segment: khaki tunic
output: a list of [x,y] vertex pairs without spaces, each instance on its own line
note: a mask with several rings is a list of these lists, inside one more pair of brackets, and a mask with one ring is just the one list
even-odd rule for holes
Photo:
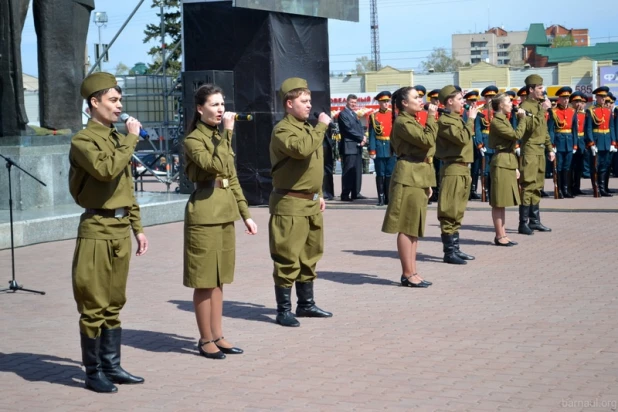
[[389,196],[390,200],[383,222],[382,231],[386,233],[402,233],[414,237],[423,237],[425,225],[428,200],[427,195],[427,189],[435,184],[435,175],[430,156],[435,150],[435,145],[437,130],[437,123],[433,117],[429,118],[425,127],[420,124],[416,117],[403,111],[395,120],[391,136],[391,145],[398,158],[392,178]]
[[85,213],[81,215],[72,267],[72,281],[74,296],[80,316],[79,326],[82,333],[92,338],[99,337],[101,329],[120,328],[119,314],[126,301],[126,287],[131,251],[131,228],[135,235],[143,232],[139,207],[134,196],[130,160],[139,138],[132,134],[125,136],[115,130],[90,119],[86,128],[73,136],[69,156],[70,165],[69,178],[69,190],[76,203],[83,208],[115,210],[123,208],[128,211],[128,216],[117,218]]
[[449,113],[441,115],[438,121],[438,131],[436,147],[436,156],[444,162],[440,172],[441,182],[438,205],[438,217],[442,234],[455,234],[461,226],[468,200],[471,181],[469,164],[473,162],[474,138],[474,119],[469,119],[465,123],[459,114]]
[[229,187],[196,189],[191,195],[185,209],[184,252],[184,268],[183,285],[193,288],[214,288],[233,281],[235,264],[235,235],[233,222],[241,218],[245,220],[250,218],[249,209],[238,180],[234,163],[234,153],[231,146],[232,130],[225,130],[222,137],[217,128],[199,122],[196,128],[184,139],[185,161],[185,173],[192,182],[203,182],[226,178],[229,183]]
[[540,203],[541,195],[541,191],[544,185],[546,163],[545,154],[550,152],[552,149],[551,139],[549,134],[545,117],[545,110],[542,108],[541,103],[533,99],[528,99],[521,104],[521,108],[532,114],[531,121],[532,124],[528,127],[521,140],[521,155],[520,182],[522,189],[522,198],[521,200],[523,205],[535,205]]
[[491,123],[488,144],[495,152],[490,165],[491,169],[491,184],[492,190],[490,196],[490,205],[493,207],[506,207],[520,205],[520,196],[517,182],[516,171],[518,168],[518,162],[515,153],[517,142],[522,136],[531,122],[526,118],[519,119],[517,129],[513,129],[512,125],[504,113],[497,113]]
[[323,234],[323,220],[319,207],[322,194],[323,166],[324,162],[322,144],[327,125],[320,123],[314,128],[307,122],[301,122],[288,113],[273,129],[270,145],[271,172],[274,189],[299,191],[316,194],[316,200],[304,199],[272,192],[269,201],[269,209],[271,216],[269,223],[269,246],[274,265],[273,276],[275,285],[285,287],[291,287],[295,281],[304,282],[312,282],[316,277],[316,266],[322,255],[324,247]]

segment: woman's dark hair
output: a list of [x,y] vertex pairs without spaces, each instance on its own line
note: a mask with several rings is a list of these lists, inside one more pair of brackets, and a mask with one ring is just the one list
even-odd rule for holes
[[498,112],[500,108],[500,105],[505,97],[510,99],[510,95],[509,97],[506,93],[499,93],[491,99],[491,103],[492,109],[494,112]]
[[394,109],[396,108],[398,113],[404,110],[403,106],[402,101],[407,99],[409,92],[415,87],[402,87],[394,92],[391,97],[392,111],[392,119],[394,124],[396,116],[396,112]]
[[92,106],[91,99],[94,98],[98,101],[100,102],[102,100],[102,96],[106,94],[109,90],[113,89],[117,91],[121,96],[122,94],[122,90],[120,86],[116,85],[115,87],[106,89],[100,90],[94,93],[88,97],[87,102],[88,108],[92,111],[93,107]]
[[209,96],[216,94],[222,94],[223,96],[223,91],[220,87],[213,84],[204,84],[197,89],[194,95],[194,106],[195,106],[193,118],[190,127],[188,131],[190,133],[197,128],[197,125],[201,118],[201,114],[197,111],[197,106],[201,106],[205,104]]

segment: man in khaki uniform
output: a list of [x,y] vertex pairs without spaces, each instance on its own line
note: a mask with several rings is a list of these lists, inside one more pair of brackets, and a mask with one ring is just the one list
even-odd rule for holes
[[82,359],[86,370],[85,386],[96,392],[108,393],[118,391],[114,383],[123,384],[143,383],[144,379],[130,374],[120,367],[121,325],[119,314],[126,301],[125,294],[131,250],[130,230],[132,229],[138,244],[137,257],[145,254],[148,248],[148,241],[143,232],[140,220],[140,211],[134,196],[130,160],[136,146],[141,125],[135,118],[129,118],[126,123],[129,134],[125,137],[114,128],[113,123],[117,122],[121,113],[121,91],[114,76],[108,73],[99,72],[88,76],[81,85],[81,95],[86,99],[92,116],[85,129],[77,133],[72,139],[69,156],[70,160],[69,187],[75,202],[85,210],[81,217],[72,268],[72,279],[74,295],[80,317],[79,325],[81,334]]
[[439,117],[438,124],[438,131],[436,143],[436,157],[443,161],[443,165],[441,169],[441,187],[439,192],[438,209],[438,219],[440,223],[444,255],[443,262],[451,264],[466,264],[468,260],[474,260],[474,257],[460,251],[459,240],[459,232],[468,200],[471,186],[470,165],[474,159],[474,152],[475,119],[477,115],[477,107],[472,105],[468,112],[468,122],[464,122],[460,114],[463,108],[464,102],[462,92],[451,84],[442,88],[439,93],[439,101],[445,106],[446,112]]
[[519,225],[518,230],[519,234],[533,235],[533,230],[542,231],[551,231],[551,229],[541,224],[539,206],[541,198],[541,192],[544,186],[546,165],[545,154],[549,154],[549,159],[552,163],[555,157],[545,115],[547,110],[551,107],[551,103],[544,94],[542,77],[533,73],[524,80],[527,92],[527,99],[522,102],[520,107],[532,116],[532,125],[526,131],[521,140],[520,180],[521,190],[521,203],[519,211]]
[[324,161],[322,143],[326,129],[331,122],[330,117],[324,113],[320,113],[315,130],[307,121],[311,112],[311,93],[305,80],[300,78],[289,78],[283,82],[280,91],[286,115],[273,129],[270,145],[271,173],[273,180],[273,191],[270,196],[269,209],[271,215],[269,223],[269,239],[270,251],[274,264],[274,277],[277,306],[276,322],[281,325],[295,327],[301,325],[291,312],[291,288],[295,282],[298,301],[296,317],[331,317],[332,313],[324,311],[316,306],[314,300],[313,283],[316,277],[316,265],[323,253],[323,220],[322,213],[326,207],[322,195],[323,165]]

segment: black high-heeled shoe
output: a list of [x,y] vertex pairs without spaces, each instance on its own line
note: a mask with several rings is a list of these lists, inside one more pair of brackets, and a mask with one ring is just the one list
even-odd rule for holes
[[494,240],[495,245],[497,246],[510,247],[515,245],[511,242],[503,243],[499,242],[499,240],[505,238],[505,236],[499,238],[495,237]]
[[216,352],[212,353],[207,352],[201,347],[204,345],[215,342],[216,341],[212,340],[204,342],[200,340],[199,340],[197,345],[200,355],[205,357],[209,359],[225,359],[226,355],[220,350]]
[[422,281],[418,283],[414,283],[408,278],[404,275],[402,275],[401,278],[401,285],[405,287],[409,287],[426,288],[432,283],[424,281]]
[[212,341],[219,349],[222,353],[227,354],[241,354],[245,352],[241,349],[236,347],[228,348],[222,347],[218,345],[217,346],[217,342],[225,338],[223,336],[219,338]]
[[518,242],[513,241],[509,239],[509,243],[514,246],[519,244],[518,243]]

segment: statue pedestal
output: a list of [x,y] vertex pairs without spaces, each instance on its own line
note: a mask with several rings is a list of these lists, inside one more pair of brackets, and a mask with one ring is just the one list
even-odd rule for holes
[[[21,167],[44,182],[47,186],[42,185],[15,167],[11,167],[11,178],[13,205],[13,210],[18,211],[45,208],[50,208],[56,205],[64,205],[74,203],[68,189],[69,153],[71,139],[72,135],[59,135],[57,136],[28,136],[6,137],[0,138],[0,154],[10,158]],[[4,159],[0,158],[0,210],[9,210],[9,196],[8,173]]]

